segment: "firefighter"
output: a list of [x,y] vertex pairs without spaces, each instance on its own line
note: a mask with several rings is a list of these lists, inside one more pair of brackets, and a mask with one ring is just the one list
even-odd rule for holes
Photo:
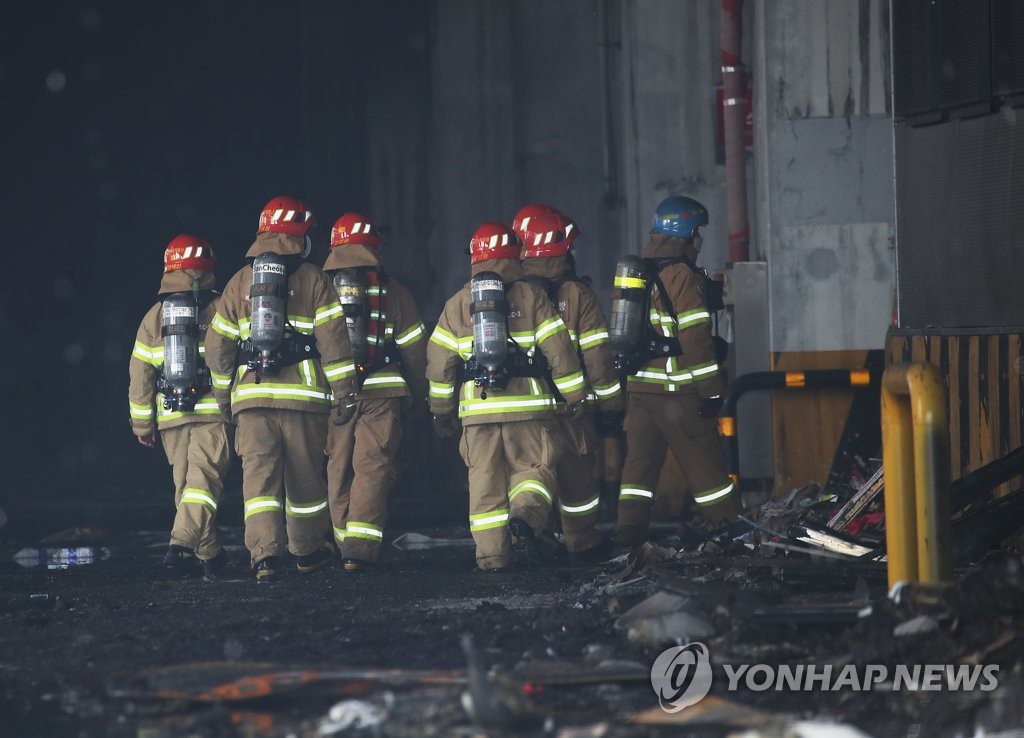
[[343,214],[333,226],[330,239],[331,248],[324,269],[332,277],[345,316],[356,365],[358,386],[355,417],[350,423],[328,425],[328,495],[335,539],[341,551],[345,571],[364,571],[377,561],[387,515],[389,493],[397,478],[399,449],[405,424],[426,414],[426,335],[418,309],[408,290],[382,269],[381,248],[383,238],[370,219],[352,212]]
[[595,477],[597,450],[601,442],[599,434],[610,434],[621,428],[624,404],[619,378],[614,368],[607,323],[596,294],[576,274],[572,248],[580,230],[571,219],[547,206],[533,205],[522,208],[512,225],[523,242],[522,265],[528,281],[542,288],[559,312],[582,364],[588,401],[583,411],[569,416],[561,403],[556,418],[568,451],[561,456],[557,470],[559,511],[567,549],[578,559],[593,561],[610,552],[611,541],[602,537],[596,528],[599,510],[600,494]]
[[446,303],[427,347],[427,378],[435,431],[443,438],[461,433],[459,450],[468,468],[470,528],[476,544],[476,564],[483,571],[505,570],[513,564],[513,546],[520,565],[536,564],[545,558],[544,541],[554,541],[547,529],[554,499],[555,469],[562,446],[554,422],[554,388],[565,398],[569,413],[582,411],[586,393],[582,371],[565,325],[543,291],[523,281],[524,273],[519,262],[521,244],[514,231],[504,224],[488,222],[476,229],[469,246],[472,279]]
[[210,579],[222,568],[226,558],[215,527],[216,515],[231,457],[229,420],[222,414],[211,389],[209,372],[202,358],[204,348],[202,338],[215,313],[218,299],[214,273],[215,257],[212,248],[201,238],[184,234],[173,238],[164,251],[164,272],[158,291],[159,300],[145,315],[139,327],[129,366],[129,402],[132,431],[141,445],[152,448],[157,444],[156,428],[173,473],[176,513],[163,565],[173,575],[188,576],[200,570]]
[[330,279],[319,268],[305,261],[310,243],[307,233],[315,220],[300,199],[286,196],[273,199],[261,211],[256,239],[246,254],[250,262],[229,280],[207,335],[206,353],[218,402],[237,424],[235,448],[242,461],[245,540],[257,581],[272,580],[278,575],[286,547],[296,558],[296,569],[306,574],[327,565],[332,559],[324,451],[329,417],[335,404],[334,423],[348,422],[355,412],[355,370],[344,315]]
[[[709,222],[706,207],[689,197],[671,196],[662,201],[655,212],[643,262],[628,256],[620,264],[639,263],[638,274],[626,274],[617,267],[611,323],[612,344],[618,343],[626,325],[643,326],[629,338],[638,348],[627,355],[619,353],[617,358],[627,376],[625,429],[627,450],[622,473],[616,527],[616,544],[631,547],[647,539],[654,490],[667,448],[672,451],[687,480],[694,503],[707,522],[719,522],[736,516],[741,510],[737,492],[724,471],[724,452],[715,422],[724,387],[711,329],[713,284],[695,263],[701,248],[700,228]],[[631,293],[643,294],[642,300],[632,299]],[[629,310],[642,310],[640,316],[631,316]]]

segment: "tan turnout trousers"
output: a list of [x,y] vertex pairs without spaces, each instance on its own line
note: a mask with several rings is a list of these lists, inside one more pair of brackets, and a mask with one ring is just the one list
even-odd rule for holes
[[403,434],[402,413],[401,408],[404,398],[359,399],[355,417],[343,427],[328,423],[327,441],[328,463],[327,472],[330,508],[335,539],[341,549],[343,557],[372,562],[377,560],[387,516],[389,495],[397,477],[397,454]]
[[556,415],[558,424],[567,447],[564,453],[560,454],[557,469],[557,492],[561,522],[566,546],[570,552],[584,551],[598,544],[602,537],[596,529],[600,499],[599,487],[595,478],[596,464],[596,451],[601,441],[595,428],[592,408],[588,405],[576,419],[564,414]]
[[326,442],[328,415],[315,412],[250,407],[238,413],[235,446],[243,467],[243,495],[245,526],[245,543],[250,552],[252,565],[269,556],[281,557],[286,549],[296,556],[309,555],[327,540],[329,525],[324,447]]
[[741,512],[738,494],[732,492],[731,483],[724,470],[724,452],[715,419],[700,417],[698,413],[702,400],[691,391],[676,395],[628,392],[625,424],[628,446],[622,474],[616,531],[617,542],[623,545],[636,545],[647,539],[654,491],[667,449],[671,449],[705,518],[714,522],[734,517]]
[[223,480],[231,465],[230,426],[219,422],[199,422],[184,424],[160,430],[160,438],[170,465],[175,488],[175,502],[176,512],[169,543],[191,549],[201,561],[212,559],[220,553],[221,546],[215,525],[217,508],[223,492]]
[[547,528],[553,505],[554,472],[561,450],[550,420],[522,420],[464,426],[459,448],[468,470],[470,529],[476,544],[476,563],[482,569],[510,567],[513,562],[511,539],[507,526],[509,518],[523,519],[533,531],[542,531]]

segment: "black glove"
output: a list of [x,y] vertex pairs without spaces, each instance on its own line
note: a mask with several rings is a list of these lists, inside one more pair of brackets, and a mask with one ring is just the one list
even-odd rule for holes
[[606,411],[598,410],[595,417],[596,428],[599,435],[603,437],[611,437],[619,434],[622,430],[625,415],[624,411]]
[[570,418],[575,419],[582,418],[586,413],[587,403],[585,399],[572,404],[567,404],[566,411]]
[[355,414],[357,406],[355,395],[353,392],[340,398],[338,403],[335,417],[333,421],[335,425],[342,426],[351,421]]
[[698,415],[705,418],[717,418],[725,400],[720,396],[715,396],[702,400],[701,405],[698,410]]
[[458,417],[453,413],[445,413],[445,414],[433,416],[433,425],[436,435],[441,438],[450,438],[456,436],[460,431],[460,423]]

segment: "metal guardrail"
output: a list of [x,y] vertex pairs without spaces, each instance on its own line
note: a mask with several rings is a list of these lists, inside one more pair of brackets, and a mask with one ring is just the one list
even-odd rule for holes
[[925,363],[891,365],[883,375],[881,397],[888,575],[890,587],[899,582],[943,582],[952,580],[952,527],[950,509],[949,427],[945,385],[937,369]]
[[863,388],[879,387],[883,375],[878,369],[828,369],[820,370],[773,372],[755,372],[742,375],[731,382],[719,413],[718,426],[725,445],[726,471],[738,490],[740,481],[739,468],[739,445],[736,418],[738,400],[748,392],[758,390],[787,390]]

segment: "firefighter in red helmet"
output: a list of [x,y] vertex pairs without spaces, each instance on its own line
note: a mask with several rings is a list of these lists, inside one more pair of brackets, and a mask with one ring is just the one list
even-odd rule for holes
[[556,389],[573,412],[581,409],[586,394],[582,371],[564,323],[543,292],[524,281],[520,260],[521,242],[513,230],[501,223],[482,223],[470,240],[471,281],[447,301],[428,344],[427,359],[430,405],[437,433],[443,437],[461,433],[459,450],[468,468],[470,504],[470,529],[476,543],[476,563],[481,570],[504,570],[513,564],[513,550],[519,564],[537,564],[545,558],[544,541],[553,541],[548,528],[554,498],[555,468],[563,448],[553,422]]
[[164,272],[158,292],[159,301],[148,310],[139,327],[129,365],[129,405],[132,430],[141,445],[155,447],[157,431],[173,473],[176,512],[163,565],[174,575],[187,576],[201,572],[207,577],[216,576],[226,558],[215,527],[216,515],[231,457],[231,435],[228,420],[222,413],[212,392],[209,372],[203,358],[205,332],[217,309],[218,296],[214,289],[214,252],[205,240],[185,233],[174,238],[164,251]]
[[237,424],[236,450],[242,459],[245,541],[258,582],[277,577],[286,548],[296,557],[296,568],[307,574],[331,562],[334,548],[328,539],[329,521],[324,449],[329,414],[338,422],[350,420],[355,411],[355,368],[342,309],[329,277],[305,259],[309,252],[308,231],[315,221],[301,200],[286,196],[273,199],[261,211],[256,239],[246,254],[250,262],[229,280],[207,335],[207,355],[217,399]]
[[600,496],[595,477],[599,432],[609,434],[621,428],[624,405],[619,379],[614,367],[607,323],[596,294],[577,277],[572,252],[579,230],[574,221],[549,206],[534,205],[524,207],[516,217],[517,232],[523,242],[522,263],[528,281],[542,288],[559,312],[582,364],[589,401],[581,411],[571,415],[565,412],[563,403],[556,415],[558,425],[568,449],[559,462],[557,496],[566,545],[570,553],[583,560],[596,560],[609,553],[612,546],[611,540],[602,537],[596,528],[599,511]]
[[358,386],[355,417],[350,423],[328,425],[328,492],[335,540],[341,550],[345,571],[367,570],[377,561],[387,515],[389,494],[396,480],[398,464],[397,455],[407,420],[426,414],[426,334],[420,315],[409,290],[382,269],[381,247],[383,239],[375,225],[361,214],[349,212],[338,218],[331,232],[330,252],[323,268],[331,277],[342,307],[356,364]]

